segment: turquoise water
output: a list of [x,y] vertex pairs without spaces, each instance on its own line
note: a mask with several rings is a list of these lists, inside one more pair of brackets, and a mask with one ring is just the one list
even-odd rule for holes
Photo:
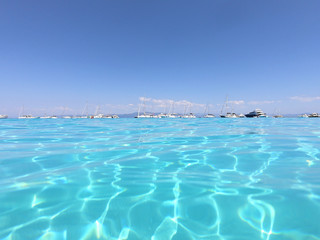
[[320,239],[320,119],[216,119],[32,119],[28,120],[8,119],[0,120],[0,240],[61,239],[89,240],[94,239],[130,239],[177,240],[206,239],[233,240],[268,239],[272,240],[287,239]]

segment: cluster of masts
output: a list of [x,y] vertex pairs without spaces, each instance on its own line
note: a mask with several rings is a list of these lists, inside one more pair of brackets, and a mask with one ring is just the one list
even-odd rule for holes
[[[157,114],[148,112],[146,112],[146,103],[144,100],[143,103],[139,104],[138,114],[134,118],[196,118],[196,115],[192,113],[191,108],[191,104],[186,104],[184,109],[184,113],[180,114],[174,113],[174,102],[172,102],[170,107],[168,111],[166,106],[164,113]],[[30,115],[23,115],[23,107],[20,113],[18,119],[34,119],[38,118],[45,119],[55,119],[59,118],[68,119],[86,119],[119,118],[119,115],[107,115],[100,113],[100,108],[101,107],[97,106],[95,114],[88,114],[88,105],[87,103],[81,115],[71,116],[73,115],[64,115],[65,109],[64,110],[60,117],[53,115],[46,115],[38,117]],[[265,118],[269,116],[260,109],[256,109],[246,114],[237,114],[233,112],[233,108],[229,111],[230,107],[228,104],[228,96],[225,102],[222,107],[219,117],[224,118]],[[203,117],[204,118],[215,118],[216,116],[208,111],[209,109],[207,104]],[[299,115],[299,117],[308,118],[316,118],[320,117],[320,114],[316,113],[308,114]],[[271,117],[278,118],[284,117],[279,113],[274,115]],[[0,115],[0,119],[4,119],[9,117],[6,115]]]
[[[100,108],[101,107],[97,106],[95,114],[88,114],[88,105],[87,103],[81,115],[64,115],[66,109],[64,109],[61,115],[61,116],[58,117],[57,115],[46,115],[46,114],[43,116],[34,116],[30,114],[25,115],[24,113],[23,115],[24,110],[23,106],[18,117],[20,119],[39,119],[37,118],[44,119],[56,119],[60,118],[65,119],[89,119],[114,118],[119,118],[119,116],[114,114],[108,115],[107,115],[100,113]],[[0,115],[0,119],[4,119],[9,117],[6,115]]]
[[24,115],[17,117],[20,119],[39,119],[37,118],[44,119],[56,119],[60,118],[65,119],[89,119],[106,118],[119,118],[119,116],[117,115],[109,115],[99,114],[97,115],[89,115],[73,116],[67,115],[69,116],[63,116],[59,117],[55,115],[47,116],[40,116]]
[[[172,102],[169,108],[168,113],[162,113],[158,114],[146,113],[146,105],[145,100],[143,103],[139,104],[139,107],[137,116],[134,117],[137,118],[196,118],[196,116],[192,113],[191,112],[191,104],[185,105],[184,112],[185,113],[181,114],[174,113],[174,102]],[[167,106],[166,107],[166,108],[164,112],[166,112]]]
[[[184,112],[185,113],[181,114],[174,113],[174,102],[172,102],[170,107],[168,113],[163,113],[157,114],[147,113],[145,112],[146,104],[144,100],[143,103],[139,104],[138,115],[134,118],[196,118],[196,115],[191,112],[191,104],[185,105]],[[254,111],[250,112],[247,114],[237,114],[231,111],[229,112],[228,113],[227,109],[229,109],[228,102],[228,97],[227,97],[225,102],[222,107],[220,115],[221,118],[246,118],[244,117],[251,118],[263,118],[268,116],[260,109],[255,109]],[[205,112],[203,118],[215,118],[215,114],[209,113],[208,108],[208,104],[205,109]],[[273,116],[276,118],[284,117],[283,116],[279,114],[278,114]],[[142,109],[142,114],[141,111],[141,107]],[[223,112],[227,111],[226,113]]]
[[[168,114],[162,113],[158,114],[146,113],[145,112],[140,114],[138,111],[138,115],[134,118],[197,118],[195,117],[197,116],[192,113],[176,114],[178,113],[166,113]],[[250,112],[247,114],[237,114],[232,112],[228,112],[225,114],[220,114],[219,117],[224,118],[264,118],[269,117],[260,109],[255,109],[254,111]],[[213,114],[211,113],[207,113],[202,117],[205,118],[213,118],[217,117]],[[275,115],[272,117],[278,118],[283,117],[282,115]]]

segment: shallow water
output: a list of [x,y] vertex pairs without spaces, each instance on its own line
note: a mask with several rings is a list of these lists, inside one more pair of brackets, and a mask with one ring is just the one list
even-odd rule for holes
[[285,239],[320,239],[320,119],[216,119],[32,119],[28,120],[6,119],[0,121],[0,240],[59,239],[89,240],[94,239],[130,239],[177,240],[206,239],[233,240],[266,239],[274,240]]

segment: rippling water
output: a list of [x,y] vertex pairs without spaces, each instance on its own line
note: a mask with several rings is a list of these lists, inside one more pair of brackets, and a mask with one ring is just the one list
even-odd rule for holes
[[21,120],[5,119],[0,122],[0,239],[13,240],[39,239],[43,240],[68,239],[82,240],[101,239],[142,239],[165,240],[217,239],[221,240],[280,239],[320,239],[320,119],[69,119],[39,119]]

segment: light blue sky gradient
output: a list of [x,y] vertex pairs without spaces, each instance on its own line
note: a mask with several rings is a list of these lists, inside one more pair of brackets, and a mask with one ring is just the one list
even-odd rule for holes
[[204,112],[203,106],[208,103],[212,104],[212,112],[219,112],[227,94],[233,103],[235,112],[247,112],[258,107],[270,113],[277,109],[283,113],[320,112],[320,0],[270,0],[266,1],[244,0],[239,1],[215,0],[163,0],[159,1],[141,0],[102,0],[92,1],[72,0],[68,1],[58,0],[53,1],[33,0],[23,1],[5,0],[0,2],[0,79],[1,83],[0,106],[0,114],[17,115],[22,105],[27,112],[36,114],[51,113],[59,114],[65,106],[71,114],[80,113],[87,101],[92,113],[98,104],[104,112],[120,113],[137,111],[139,97],[153,98],[149,102],[155,110],[160,109],[168,99],[179,101],[183,110],[182,100],[193,102],[193,112]]

